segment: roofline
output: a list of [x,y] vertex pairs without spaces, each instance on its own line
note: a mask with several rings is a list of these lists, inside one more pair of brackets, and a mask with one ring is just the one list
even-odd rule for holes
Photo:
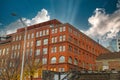
[[[62,24],[59,20],[55,19],[54,19],[40,23],[28,26],[27,25],[27,30],[32,30],[30,29],[37,28],[43,26],[45,26],[51,24]],[[26,27],[17,29],[17,33],[20,32],[26,31],[25,30],[25,28]]]

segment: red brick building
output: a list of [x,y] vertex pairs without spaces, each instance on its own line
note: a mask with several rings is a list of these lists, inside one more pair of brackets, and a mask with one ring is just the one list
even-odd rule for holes
[[[36,59],[36,61],[42,60],[42,63],[44,67],[44,69],[55,71],[68,71],[72,69],[76,69],[78,70],[83,69],[94,70],[96,66],[95,59],[96,61],[96,57],[103,53],[107,53],[110,51],[105,48],[87,36],[74,27],[68,23],[63,24],[57,20],[51,20],[49,21],[27,27],[27,31],[26,48],[26,56],[31,56]],[[19,28],[16,33],[10,34],[9,33],[10,38],[3,41],[0,41],[0,57],[2,57],[6,55],[6,54],[10,54],[12,59],[13,58],[19,56],[21,56],[23,52],[24,37],[25,33],[25,28]],[[5,41],[8,40],[7,44]]]
[[120,71],[120,52],[114,52],[112,53],[107,54],[109,53],[106,54],[102,54],[99,56],[98,57],[96,60],[96,63],[98,67],[97,66],[98,70],[106,70],[110,71],[111,70],[115,70]]

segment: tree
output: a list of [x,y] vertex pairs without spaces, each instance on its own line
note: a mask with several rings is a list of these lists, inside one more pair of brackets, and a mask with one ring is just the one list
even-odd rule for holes
[[25,77],[29,77],[31,79],[29,80],[33,80],[35,73],[40,73],[42,69],[42,65],[40,61],[40,59],[37,59],[29,57],[29,59],[28,57],[25,61],[25,65],[24,69],[25,67],[24,71],[24,75]]
[[0,70],[0,75],[1,77],[0,78],[3,80],[18,80],[20,76],[20,64],[21,66],[20,61],[20,57],[15,57],[11,59],[12,58],[8,55],[4,55],[6,56],[4,58],[0,58],[1,63]]

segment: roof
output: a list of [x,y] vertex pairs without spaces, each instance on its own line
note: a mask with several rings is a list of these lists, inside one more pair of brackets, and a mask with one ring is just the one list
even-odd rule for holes
[[[52,19],[54,20],[51,20],[44,22],[33,25],[29,26],[27,26],[27,30],[29,30],[43,26],[49,25],[52,24],[63,24],[61,22],[56,19]],[[16,32],[21,32],[25,30],[25,28],[21,28],[16,30],[18,31]]]
[[103,60],[114,59],[118,59],[119,58],[120,60],[120,52],[115,52],[111,53],[108,53],[99,55],[96,60],[102,60],[105,59]]

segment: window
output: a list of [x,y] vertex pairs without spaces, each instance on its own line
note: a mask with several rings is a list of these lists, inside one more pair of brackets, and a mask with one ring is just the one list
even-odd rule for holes
[[14,45],[12,45],[12,50],[14,50]]
[[62,36],[60,36],[59,39],[59,41],[62,41]]
[[28,34],[27,39],[30,39],[30,34]]
[[11,60],[14,56],[14,55],[12,52],[11,56]]
[[51,28],[55,26],[53,25],[52,23],[50,26]]
[[3,55],[5,55],[5,47],[3,50]]
[[17,50],[17,45],[15,45],[15,50]]
[[63,31],[67,30],[66,29],[65,25],[63,28]]
[[49,35],[49,29],[46,30],[46,35]]
[[52,34],[55,33],[57,33],[57,28],[53,29],[52,30]]
[[9,48],[6,49],[6,54],[10,53],[9,52]]
[[59,41],[65,41],[66,37],[65,35],[62,35],[59,37]]
[[60,32],[62,32],[62,27],[60,27]]
[[47,35],[45,34],[45,30],[43,30],[43,36]]
[[43,44],[46,45],[48,44],[48,39],[44,39]]
[[60,46],[59,49],[60,53],[61,52],[65,51],[65,46]]
[[70,56],[68,59],[68,63],[71,63],[72,65],[72,58]]
[[26,57],[28,57],[29,53],[29,49],[27,49],[26,52]]
[[51,48],[51,53],[55,53],[57,48],[55,46]]
[[10,62],[9,66],[12,67],[12,62]]
[[20,41],[22,38],[20,34],[19,39]]
[[72,47],[73,46],[69,45],[68,50],[71,51],[72,51]]
[[75,63],[73,64],[78,65],[78,61],[75,57],[74,62]]
[[18,40],[18,36],[16,36],[16,42]]
[[59,63],[61,63],[65,62],[65,57],[63,56],[62,55],[59,59]]
[[40,38],[42,35],[42,31],[40,31]]
[[31,38],[34,38],[34,33],[32,33],[31,36]]
[[72,29],[70,28],[68,29],[70,33],[72,33]]
[[75,38],[74,39],[74,43],[77,44],[78,44],[78,40]]
[[74,53],[78,53],[78,49],[76,48],[74,48]]
[[67,36],[63,35],[63,41],[65,41],[65,37]]
[[27,42],[27,47],[29,47],[29,42]]
[[31,48],[33,45],[33,41],[31,41],[31,46],[30,44]]
[[39,32],[36,32],[36,37],[39,37]]
[[17,57],[19,57],[20,53],[19,51],[17,54]]
[[31,47],[29,54],[30,52],[30,56],[32,56],[32,53],[33,51]]
[[70,41],[72,41],[72,36],[69,36],[68,39]]
[[18,49],[20,49],[20,43],[18,46]]
[[52,57],[51,59],[51,63],[56,63],[56,57]]
[[47,64],[47,58],[43,58],[42,60],[42,64]]
[[36,56],[40,55],[40,49],[37,49],[36,52],[35,56],[36,54]]
[[52,43],[56,43],[57,41],[57,37],[52,37]]
[[43,48],[43,54],[47,54],[47,48]]
[[16,52],[14,52],[14,58],[16,58]]
[[64,27],[60,27],[60,32],[62,32],[66,30],[66,29],[65,25]]
[[40,46],[41,44],[41,40],[37,40],[36,42],[36,46]]

